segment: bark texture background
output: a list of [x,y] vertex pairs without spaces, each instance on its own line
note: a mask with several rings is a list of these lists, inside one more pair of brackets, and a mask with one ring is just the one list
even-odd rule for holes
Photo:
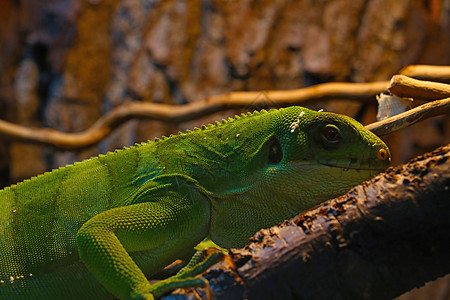
[[[118,105],[132,101],[149,101],[176,105],[200,100],[210,96],[230,91],[298,88],[328,81],[364,82],[388,79],[404,66],[411,64],[450,64],[450,5],[448,0],[354,0],[311,1],[307,0],[235,1],[201,0],[70,0],[16,1],[0,0],[0,118],[25,125],[49,127],[67,132],[77,132],[88,128],[97,118]],[[177,124],[164,124],[154,121],[130,121],[100,144],[81,151],[70,152],[15,142],[0,142],[0,183],[6,185],[60,166],[141,141],[183,130],[227,116],[235,115],[236,110],[225,114],[217,114],[192,122]],[[421,123],[386,138],[397,164],[419,154],[450,142],[450,119],[444,116]],[[355,117],[365,125],[375,120],[375,106],[362,106],[356,103],[324,102],[309,106],[314,109],[322,108]]]

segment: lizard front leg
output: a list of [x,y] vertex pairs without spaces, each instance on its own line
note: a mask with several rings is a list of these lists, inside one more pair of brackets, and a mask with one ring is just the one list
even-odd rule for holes
[[[123,299],[153,299],[152,291],[153,286],[149,284],[144,272],[152,275],[177,258],[186,254],[207,235],[210,215],[209,203],[200,192],[192,191],[181,193],[169,191],[164,195],[155,197],[151,202],[145,202],[112,209],[99,214],[87,221],[80,229],[77,234],[77,243],[81,260],[100,283],[113,294]],[[146,258],[138,264],[151,270],[141,270],[131,256],[135,253],[146,253],[138,256]],[[166,280],[166,284],[170,283],[170,278]],[[187,285],[196,284],[187,282]]]

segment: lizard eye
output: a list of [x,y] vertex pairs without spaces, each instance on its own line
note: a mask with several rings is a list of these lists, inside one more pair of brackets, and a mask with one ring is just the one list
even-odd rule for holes
[[270,164],[276,164],[280,162],[282,160],[283,156],[283,151],[280,142],[279,143],[278,139],[274,138],[270,143],[269,148],[269,152],[268,159]]
[[323,139],[328,142],[335,143],[337,143],[340,139],[341,137],[339,129],[334,125],[330,124],[328,124],[328,125],[324,127],[322,134]]

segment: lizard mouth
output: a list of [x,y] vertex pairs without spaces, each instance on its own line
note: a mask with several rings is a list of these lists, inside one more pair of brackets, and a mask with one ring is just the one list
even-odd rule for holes
[[348,171],[352,170],[357,171],[371,171],[376,172],[374,171],[381,172],[383,171],[388,167],[383,165],[377,164],[375,160],[368,159],[367,162],[358,161],[351,159],[350,160],[340,161],[325,161],[311,162],[309,161],[297,162],[293,164],[293,167],[298,168],[315,165],[318,166],[323,166],[331,168],[335,168],[340,169],[344,171]]
[[316,161],[300,161],[293,163],[293,167],[304,167],[308,165],[325,166],[325,167],[341,169],[343,171],[350,171],[348,170],[371,172],[382,172],[387,169],[390,163],[391,159],[390,154],[388,149],[383,147],[379,147],[375,155],[369,157],[363,158],[346,157],[342,158],[337,158],[319,159]]
[[324,163],[319,163],[322,165],[329,167],[342,169],[344,171],[354,170],[359,171],[378,171],[380,172],[385,170],[386,168],[381,167],[369,166],[350,166],[336,165]]

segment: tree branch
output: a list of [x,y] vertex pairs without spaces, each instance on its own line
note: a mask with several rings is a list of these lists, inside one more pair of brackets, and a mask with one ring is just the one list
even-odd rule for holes
[[450,66],[444,66],[422,65],[410,65],[401,70],[400,74],[422,80],[426,80],[438,82],[446,83],[450,84]]
[[388,89],[391,93],[401,97],[413,98],[419,100],[428,100],[426,101],[441,99],[445,98],[450,97],[450,85],[448,84],[441,83],[414,79],[403,75],[396,75],[393,76],[389,85]]
[[[390,82],[362,83],[326,83],[300,89],[280,91],[233,92],[210,97],[204,100],[177,106],[147,102],[136,102],[125,104],[114,109],[100,118],[87,130],[77,133],[66,133],[48,128],[32,128],[19,125],[0,120],[0,138],[9,139],[52,146],[64,149],[77,149],[87,147],[99,142],[116,128],[130,119],[145,119],[176,123],[192,120],[217,112],[235,108],[257,109],[269,107],[280,107],[292,105],[300,105],[322,100],[346,100],[364,102],[371,102],[375,100],[375,95],[385,91]],[[437,83],[429,83],[402,76],[398,77],[394,76],[390,86],[390,91],[400,97],[416,97],[433,100],[448,97],[449,85]],[[426,66],[411,66],[401,71],[408,74],[423,78],[433,78],[434,71],[440,79],[450,78],[450,67]],[[423,113],[421,119],[437,114],[440,110],[435,108],[433,114]],[[403,127],[387,126],[393,130]],[[404,126],[414,122],[403,122]],[[383,134],[389,133],[385,129]]]
[[414,124],[420,121],[436,116],[450,113],[450,97],[445,99],[439,100],[427,103],[412,109],[405,112],[377,122],[365,126],[365,128],[371,131],[375,134],[379,136],[386,135],[390,133],[409,126]]
[[375,95],[385,90],[388,82],[377,82],[373,83],[327,83],[301,89],[281,91],[233,92],[214,96],[204,100],[178,106],[145,102],[135,102],[122,105],[112,110],[107,114],[99,119],[88,129],[79,133],[65,133],[47,128],[32,128],[19,125],[0,120],[0,136],[16,140],[47,145],[65,149],[73,149],[86,147],[95,144],[108,135],[116,128],[128,120],[137,118],[142,119],[157,120],[166,122],[177,123],[191,120],[217,112],[235,108],[252,108],[279,107],[297,104],[303,104],[320,100],[338,99],[368,102],[374,100]]
[[[244,249],[231,249],[231,264],[224,261],[207,272],[204,276],[208,279],[213,299],[390,299],[434,279],[450,272],[450,230],[450,144],[398,167],[390,168],[383,174],[350,190],[348,194],[326,202],[315,208],[277,226],[258,232]],[[181,296],[179,290],[174,293],[178,299],[193,299],[193,290]],[[203,289],[194,291],[206,299]],[[166,296],[164,300],[175,299],[174,296]]]

